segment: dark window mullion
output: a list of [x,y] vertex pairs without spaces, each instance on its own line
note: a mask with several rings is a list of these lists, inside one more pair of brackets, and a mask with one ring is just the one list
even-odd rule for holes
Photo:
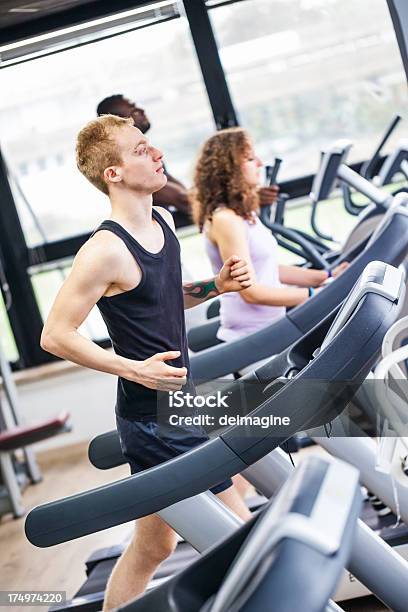
[[189,0],[183,0],[185,12],[188,20],[193,41],[197,55],[217,129],[221,129],[238,125],[238,121],[221,62],[219,55],[217,46],[204,0],[196,0],[192,2]]
[[408,26],[408,8],[406,0],[387,0],[387,2],[394,28],[403,64],[407,78],[408,80],[408,34],[407,30]]
[[29,367],[50,361],[49,357],[40,347],[39,343],[43,323],[27,269],[28,265],[28,250],[9,183],[4,161],[0,150],[0,238],[2,263],[11,297],[11,302],[8,312],[10,322],[23,367]]

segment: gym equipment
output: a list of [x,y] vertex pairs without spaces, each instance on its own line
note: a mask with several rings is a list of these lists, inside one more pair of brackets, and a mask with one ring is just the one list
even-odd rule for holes
[[[69,414],[65,412],[56,417],[29,426],[23,424],[15,385],[9,364],[0,345],[0,373],[6,402],[0,401],[0,516],[11,512],[16,519],[26,514],[22,501],[21,492],[29,484],[39,483],[42,479],[33,451],[29,446],[35,443],[64,432],[70,431],[68,424]],[[15,452],[22,449],[22,460],[18,457]]]
[[[236,425],[195,449],[170,461],[115,483],[36,508],[27,516],[26,531],[29,541],[38,546],[49,546],[149,514],[157,512],[198,550],[203,550],[203,537],[210,547],[215,541],[208,532],[220,517],[218,504],[206,504],[206,517],[191,506],[193,496],[240,471],[261,491],[268,494],[276,483],[281,484],[291,468],[289,461],[276,447],[297,432],[328,423],[344,409],[375,361],[385,333],[398,316],[403,287],[403,274],[390,266],[377,262],[369,265],[336,317],[334,311],[304,338],[288,349],[285,360],[301,371],[283,385],[271,385],[279,368],[279,358],[273,359],[251,375],[231,384],[231,393],[242,399],[246,384],[253,380],[262,390],[257,391],[262,399],[255,402],[252,392],[248,408],[249,416],[282,415],[290,418],[290,426],[265,429],[244,424]],[[350,565],[351,571],[373,592],[397,612],[404,610],[408,595],[408,565],[367,528],[359,523]],[[231,532],[231,521],[227,521],[226,534]],[[200,493],[210,502],[214,496]],[[234,343],[229,343],[231,356],[234,352]],[[210,521],[207,512],[215,514]]]
[[[282,612],[292,612],[300,607],[308,612],[320,612],[326,609],[350,554],[360,503],[358,472],[346,464],[338,462],[331,463],[316,457],[306,459],[289,478],[275,498],[267,503],[266,507],[249,522],[208,552],[179,574],[145,595],[119,608],[122,612],[150,612],[154,610],[178,612],[225,612],[233,610],[244,612],[265,612],[273,601],[273,608]],[[332,601],[329,609],[334,610]]]
[[[365,432],[360,429],[356,423],[351,424],[343,419],[333,423],[334,432],[338,425],[349,431],[353,438],[334,437],[329,440],[318,439],[319,443],[331,453],[338,457],[346,457],[349,462],[360,467],[362,481],[395,515],[392,520],[397,521],[399,516],[408,526],[407,425],[408,408],[407,401],[408,380],[405,373],[398,364],[407,358],[408,349],[406,345],[394,350],[394,346],[402,334],[406,334],[408,327],[408,316],[395,323],[385,335],[382,349],[383,357],[366,383],[357,393],[355,399],[379,431],[380,441],[378,445],[373,439],[365,437]],[[393,535],[399,538],[400,553],[408,559],[408,531],[402,532],[402,528],[394,529]]]
[[[397,484],[394,497],[400,513],[408,516],[408,498],[407,494],[408,478],[408,436],[407,422],[408,410],[408,383],[406,365],[408,350],[408,345],[399,346],[401,337],[405,340],[408,332],[408,315],[395,323],[387,333],[383,341],[382,354],[383,358],[376,367],[373,374],[373,378],[376,382],[374,388],[374,393],[378,401],[376,405],[383,417],[382,432],[385,436],[379,441],[377,456],[377,469],[391,475]],[[405,364],[405,368],[399,367],[401,362]]]
[[[335,185],[336,180],[340,178],[347,184],[352,186],[372,200],[371,204],[367,206],[361,214],[355,227],[346,241],[342,249],[342,254],[327,252],[317,256],[324,259],[328,267],[333,267],[344,261],[354,262],[360,256],[369,252],[368,246],[372,247],[374,231],[376,237],[389,221],[389,216],[385,217],[385,213],[400,205],[406,207],[408,200],[407,193],[400,193],[394,196],[383,191],[349,168],[344,162],[351,144],[343,142],[336,143],[325,152],[322,158],[320,168],[314,179],[311,196],[316,201],[327,199]],[[219,319],[215,318],[190,330],[188,334],[188,343],[191,350],[195,352],[200,352],[219,343],[216,336],[219,326]],[[309,308],[310,303],[314,309],[316,302],[316,298],[323,292],[319,293],[305,303],[287,313],[285,318],[277,321],[276,325],[289,318],[292,312],[300,313]],[[376,259],[393,263],[383,254],[373,254],[370,260],[365,258],[365,262]],[[349,270],[346,270],[338,279],[334,279],[334,284],[340,283]],[[405,235],[402,229],[399,236],[395,235],[395,240],[399,240]],[[263,220],[268,228],[272,229],[275,225]],[[346,286],[350,287],[355,281],[355,277]],[[285,232],[294,232],[285,228]],[[316,251],[315,247],[311,246],[312,251]],[[257,333],[266,332],[269,328]],[[277,347],[277,352],[283,349]],[[404,256],[399,262],[403,262]],[[284,329],[283,334],[288,333]],[[237,368],[235,372],[243,368]],[[303,236],[301,240],[306,240]]]
[[[276,206],[274,221],[271,221],[271,206],[262,206],[259,215],[262,222],[267,228],[271,230],[279,245],[304,259],[310,265],[319,269],[329,269],[329,262],[321,254],[329,252],[329,247],[314,237],[300,230],[289,228],[284,225],[284,208],[289,195],[285,194],[279,194]],[[266,176],[268,186],[275,184],[281,161],[278,157],[275,161],[274,166],[266,166]]]
[[[332,237],[325,234],[318,229],[316,219],[318,203],[324,199],[324,193],[314,192],[313,188],[310,197],[312,202],[311,213],[311,226],[316,236],[311,235],[298,229],[284,227],[284,215],[287,202],[289,198],[288,194],[279,194],[275,207],[274,219],[271,226],[271,207],[262,207],[260,217],[266,226],[271,228],[276,235],[279,244],[307,261],[309,265],[319,268],[328,269],[328,258],[333,260],[334,253],[325,241],[333,241]],[[401,140],[395,151],[388,156],[381,166],[381,151],[400,121],[402,116],[396,115],[392,120],[381,139],[370,160],[363,164],[359,174],[368,181],[373,181],[376,186],[380,187],[390,182],[397,172],[406,172],[408,168],[407,155],[407,141]],[[340,180],[345,208],[351,214],[357,216],[367,205],[356,204],[353,200],[350,187],[346,182]],[[274,184],[282,161],[277,158],[273,166],[266,166],[266,177],[268,185]],[[340,147],[346,146],[349,151],[351,143],[339,141]],[[322,172],[322,162],[318,173]],[[323,150],[322,157],[326,154]]]
[[[371,180],[378,175],[380,169],[386,160],[381,163],[381,154],[382,150],[402,118],[401,116],[397,114],[392,119],[390,123],[387,127],[383,135],[372,156],[368,161],[363,163],[359,173],[368,180]],[[381,182],[382,186],[387,183]]]
[[[369,181],[372,181],[377,187],[381,187],[391,182],[397,172],[403,171],[404,164],[405,150],[404,141],[402,141],[395,151],[389,155],[381,162],[381,152],[392,134],[402,118],[400,115],[396,115],[391,121],[373,154],[371,158],[361,166],[360,175]],[[340,185],[343,196],[344,206],[348,213],[352,215],[357,216],[366,208],[367,204],[358,204],[354,202],[350,187],[347,183],[340,181]],[[311,226],[318,236],[324,236],[317,226],[316,219],[318,201],[314,203],[312,207]]]
[[346,159],[352,143],[341,140],[335,143],[322,152],[321,171],[317,173],[314,179],[310,196],[316,210],[317,202],[328,199],[338,179],[348,186],[353,188],[360,193],[364,195],[370,200],[370,204],[364,207],[358,217],[357,223],[342,246],[342,252],[347,253],[369,238],[384,214],[392,204],[394,196],[382,190],[346,165]]
[[[270,357],[271,353],[279,353],[314,327],[342,302],[368,263],[375,260],[383,261],[397,267],[403,262],[408,252],[408,194],[398,194],[393,200],[393,204],[383,217],[377,231],[366,244],[362,252],[352,260],[348,269],[303,304],[288,311],[286,315],[267,327],[244,338],[214,346],[219,323],[218,319],[214,319],[190,331],[188,335],[189,345],[193,350],[200,351],[191,359],[191,372],[195,380],[204,382],[239,371],[258,361]],[[230,343],[234,347],[233,351],[229,349]]]
[[[317,434],[321,436],[325,433],[308,432],[324,447],[330,452],[346,460],[352,457],[353,465],[362,469],[362,482],[386,502],[390,505],[389,499],[393,497],[393,484],[386,476],[380,476],[376,485],[372,483],[375,478],[375,461],[376,455],[374,450],[369,451],[371,445],[375,446],[374,442],[370,440],[361,442],[354,438],[352,440],[334,437],[316,439]],[[368,502],[364,506],[364,519],[370,526],[380,532],[383,539],[395,547],[399,554],[407,558],[408,548],[408,532],[404,524],[395,530],[394,524],[397,519],[393,516],[379,517]],[[108,450],[105,463],[98,464],[98,447],[96,440],[90,447],[90,460],[99,467],[106,468],[115,455],[119,460],[120,452],[118,440],[110,439],[107,433],[103,443],[107,445],[106,450]],[[289,356],[285,355],[276,357],[275,367],[276,365],[275,377],[282,381],[282,376],[291,376],[297,371]],[[359,582],[351,581],[345,581],[339,594],[340,599],[355,597],[370,593]],[[333,432],[336,433],[336,420],[333,424]],[[390,503],[395,512],[395,499],[394,504]],[[341,453],[338,448],[342,448]]]
[[[316,435],[323,436],[324,432],[317,433],[309,432],[321,445],[334,454],[341,457],[345,460],[351,460],[355,466],[362,469],[362,482],[386,502],[395,510],[395,504],[390,503],[389,499],[393,497],[393,484],[386,476],[379,477],[377,485],[373,484],[375,477],[375,461],[376,455],[374,450],[370,451],[371,445],[375,446],[374,442],[370,440],[361,442],[354,438],[352,440],[334,437],[316,439]],[[370,504],[366,503],[364,507],[364,520],[373,528],[377,530],[386,541],[394,546],[399,553],[406,557],[408,552],[408,533],[406,527],[403,525],[395,529],[394,524],[397,518],[393,516],[379,517],[373,510]],[[276,369],[275,376],[282,380],[282,376],[291,376],[297,371],[289,356],[276,356]],[[359,583],[353,580],[344,584],[339,595],[343,599],[360,596],[369,593]],[[97,461],[97,445],[91,444],[90,449],[91,462]],[[107,462],[113,459],[115,452],[115,440],[109,440],[111,456],[106,458]],[[333,433],[336,435],[336,419],[333,424]],[[107,467],[106,463],[97,467]],[[120,453],[120,449],[117,445],[116,451]],[[337,420],[345,418],[340,416]],[[342,448],[341,453],[337,448]],[[395,327],[401,323],[397,322]],[[371,457],[370,461],[367,457]]]
[[390,183],[396,173],[401,172],[408,180],[408,140],[403,138],[398,144],[394,152],[387,157],[377,177],[375,177],[375,185],[380,186]]

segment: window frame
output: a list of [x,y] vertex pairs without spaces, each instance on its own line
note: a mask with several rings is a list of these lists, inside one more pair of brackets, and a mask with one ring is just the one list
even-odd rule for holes
[[[2,203],[0,210],[0,255],[12,300],[8,315],[20,358],[18,362],[12,365],[15,370],[39,365],[59,359],[41,350],[39,343],[43,322],[30,278],[29,267],[56,262],[73,256],[89,237],[90,233],[68,237],[29,248],[25,239],[0,149],[0,199]],[[206,6],[205,0],[183,0],[185,15],[188,21],[194,47],[217,129],[238,125],[237,114],[222,66],[208,11],[223,5],[238,3],[243,0],[223,0],[211,6]],[[0,44],[83,22],[100,16],[112,14],[112,3],[108,0],[95,2],[27,22],[0,32]],[[303,196],[310,192],[313,175],[297,177],[281,184],[281,190],[293,197]],[[121,0],[115,3],[115,12],[154,3],[138,0]],[[95,342],[102,347],[111,346],[109,338]],[[157,24],[145,24],[131,29],[152,28]],[[48,52],[40,57],[68,50],[64,48]],[[161,19],[157,23],[179,18],[175,16]],[[355,169],[359,169],[361,162],[351,165]],[[92,44],[96,40],[73,45]],[[187,219],[180,225],[187,224]],[[121,36],[117,33],[110,36]],[[4,287],[0,287],[4,295]],[[35,61],[35,59],[20,61]]]

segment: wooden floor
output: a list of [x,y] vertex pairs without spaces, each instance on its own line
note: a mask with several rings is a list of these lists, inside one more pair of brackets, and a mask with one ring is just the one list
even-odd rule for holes
[[[42,549],[32,546],[27,540],[24,533],[24,518],[16,520],[9,517],[0,518],[0,590],[63,590],[67,592],[67,598],[71,598],[85,579],[84,562],[95,549],[121,542],[132,529],[131,523],[50,548]],[[64,450],[50,451],[44,456],[39,458],[39,464],[44,476],[43,482],[28,488],[24,494],[24,503],[28,510],[41,503],[54,500],[128,476],[128,467],[124,466],[108,471],[101,471],[91,466],[87,457],[87,444],[74,446],[68,452]],[[49,607],[14,607],[9,610],[25,612],[29,610],[44,611]]]
[[[85,579],[84,562],[94,550],[120,542],[130,533],[133,527],[131,523],[47,549],[40,549],[33,546],[27,541],[24,532],[24,519],[15,520],[10,517],[0,518],[0,590],[64,590],[67,594],[67,598],[71,598]],[[43,482],[28,488],[24,494],[24,502],[27,510],[41,503],[57,499],[116,480],[126,477],[129,473],[126,465],[109,471],[99,471],[91,466],[87,457],[87,444],[56,451],[49,451],[38,459],[44,478]],[[344,602],[342,607],[349,612],[379,612],[387,609],[373,598],[364,598],[353,602]],[[25,612],[29,609],[41,612],[49,608],[47,607],[13,607],[9,610]]]

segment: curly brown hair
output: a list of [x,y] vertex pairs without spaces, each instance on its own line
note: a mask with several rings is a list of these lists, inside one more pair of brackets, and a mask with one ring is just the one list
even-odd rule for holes
[[254,210],[259,207],[259,199],[256,187],[249,185],[243,176],[242,163],[252,148],[252,142],[247,131],[238,127],[234,127],[218,131],[205,142],[201,149],[194,171],[194,185],[190,194],[194,221],[201,231],[206,220],[210,220],[215,209],[222,206],[232,209],[236,214],[246,219],[250,219]]

